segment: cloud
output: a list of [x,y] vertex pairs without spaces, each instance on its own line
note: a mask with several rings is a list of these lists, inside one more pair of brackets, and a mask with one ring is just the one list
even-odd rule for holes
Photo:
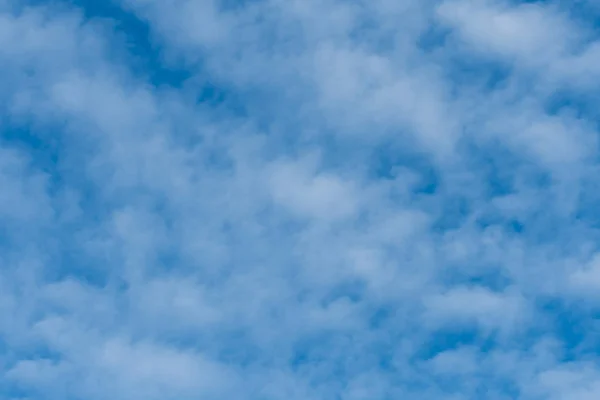
[[105,7],[89,1],[34,2],[11,0],[0,5],[0,399],[163,399],[167,398],[310,399],[578,399],[597,398],[600,375],[595,332],[598,246],[598,147],[596,75],[598,9],[592,2],[438,1],[182,1],[122,0]]
[[464,41],[482,51],[501,57],[508,57],[520,66],[537,66],[533,63],[547,62],[573,49],[573,43],[580,31],[567,17],[557,10],[555,4],[546,5],[535,3],[527,3],[512,5],[499,1],[446,1],[439,5],[436,11],[439,19],[455,28],[458,34]]
[[298,215],[313,218],[318,221],[354,217],[359,210],[358,195],[352,182],[346,182],[332,174],[322,174],[316,175],[310,165],[305,166],[303,162],[295,163],[283,163],[271,165],[270,182],[272,195],[276,203],[280,204]]
[[444,294],[438,294],[425,299],[425,306],[427,310],[425,314],[426,318],[434,321],[439,320],[442,324],[459,325],[469,325],[474,323],[480,325],[484,331],[497,328],[501,329],[514,328],[516,324],[523,323],[526,312],[523,300],[513,295],[502,293],[496,293],[480,288],[462,288],[458,287]]

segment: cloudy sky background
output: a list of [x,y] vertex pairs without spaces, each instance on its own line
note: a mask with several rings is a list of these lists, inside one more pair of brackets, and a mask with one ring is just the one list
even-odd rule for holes
[[267,400],[504,399],[593,400],[600,398],[600,161],[598,125],[600,109],[600,3],[596,0],[351,0],[0,0],[0,399],[176,400],[197,399]]

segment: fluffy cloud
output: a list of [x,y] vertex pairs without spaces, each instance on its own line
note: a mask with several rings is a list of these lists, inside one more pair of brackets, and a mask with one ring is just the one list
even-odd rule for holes
[[593,399],[600,395],[597,343],[599,177],[597,111],[598,8],[594,2],[480,0],[374,1],[280,1],[126,0],[110,2],[4,0],[0,10],[0,398],[13,399],[375,399]]

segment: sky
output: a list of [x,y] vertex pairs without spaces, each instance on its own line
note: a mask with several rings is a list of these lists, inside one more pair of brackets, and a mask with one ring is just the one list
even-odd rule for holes
[[600,2],[589,0],[0,0],[0,400],[598,400],[600,391]]

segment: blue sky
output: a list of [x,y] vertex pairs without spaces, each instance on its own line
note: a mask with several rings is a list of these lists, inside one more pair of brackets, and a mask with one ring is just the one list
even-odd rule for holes
[[600,398],[600,216],[598,94],[600,87],[600,7],[597,1],[405,0],[186,0],[38,1],[0,0],[0,399],[181,400],[189,399],[290,400],[508,400],[595,400]]

